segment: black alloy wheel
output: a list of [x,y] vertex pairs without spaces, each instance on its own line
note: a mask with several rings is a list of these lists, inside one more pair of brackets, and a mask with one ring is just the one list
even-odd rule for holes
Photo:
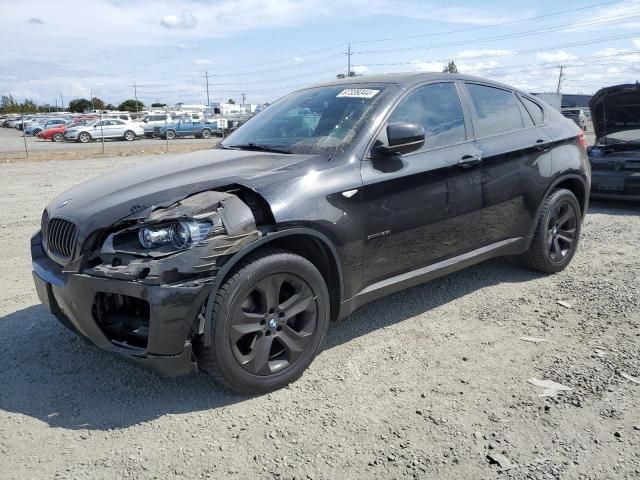
[[547,232],[547,244],[550,259],[554,262],[562,262],[572,251],[576,238],[576,231],[578,215],[573,204],[567,200],[565,200],[555,205],[549,217]]
[[282,371],[290,367],[299,359],[311,342],[317,329],[317,310],[315,304],[316,298],[305,281],[294,275],[286,273],[278,273],[265,277],[254,284],[252,289],[241,304],[237,306],[232,318],[230,328],[230,340],[233,353],[241,367],[255,375],[271,375]]
[[330,297],[324,278],[315,266],[304,258],[287,251],[268,248],[250,255],[240,263],[218,289],[213,306],[210,345],[205,345],[204,336],[194,338],[194,347],[199,368],[213,376],[216,382],[238,392],[252,394],[269,392],[283,387],[299,378],[320,350],[329,325]]
[[555,273],[561,271],[570,263],[577,249],[581,228],[582,214],[579,202],[573,192],[567,189],[561,188],[554,191],[546,198],[541,206],[537,224],[529,249],[523,256],[524,262],[530,269],[546,273]]

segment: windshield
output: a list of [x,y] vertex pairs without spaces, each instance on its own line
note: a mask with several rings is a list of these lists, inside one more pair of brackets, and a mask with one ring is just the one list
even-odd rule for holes
[[343,151],[347,148],[369,119],[382,96],[386,86],[365,86],[356,84],[314,88],[293,93],[273,104],[251,119],[222,143],[222,148],[258,149],[279,151],[283,153],[324,154],[332,155]]

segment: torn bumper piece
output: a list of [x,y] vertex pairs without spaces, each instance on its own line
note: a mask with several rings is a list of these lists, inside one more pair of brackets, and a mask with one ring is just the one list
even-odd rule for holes
[[210,281],[185,282],[178,285],[151,285],[137,282],[96,277],[80,273],[63,272],[61,267],[50,259],[44,252],[36,236],[32,242],[32,256],[33,276],[38,295],[43,304],[61,323],[92,344],[106,351],[151,370],[163,376],[177,376],[195,372],[197,368],[192,356],[189,333],[209,292]]

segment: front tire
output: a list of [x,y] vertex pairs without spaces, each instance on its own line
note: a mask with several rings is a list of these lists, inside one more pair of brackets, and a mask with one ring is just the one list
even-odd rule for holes
[[204,139],[209,139],[211,136],[211,131],[207,129],[203,129],[203,130],[201,133],[201,137]]
[[59,142],[63,140],[63,134],[61,133],[55,133],[52,137],[52,141],[55,142]]
[[176,133],[172,130],[168,130],[165,135],[165,137],[169,140],[174,140],[176,137]]
[[81,143],[87,143],[91,141],[91,136],[89,133],[85,132],[81,132],[78,136],[78,141]]
[[530,249],[523,256],[525,264],[532,270],[548,273],[556,273],[562,271],[571,261],[577,249],[581,227],[582,216],[579,202],[573,193],[569,190],[560,188],[554,191],[548,196],[542,207]]
[[329,296],[327,287],[321,274],[309,261],[297,255],[281,250],[269,249],[244,261],[221,286],[216,294],[212,318],[212,342],[207,348],[196,341],[196,353],[200,369],[212,375],[215,381],[237,392],[247,394],[259,394],[279,389],[298,379],[320,350],[329,324]]

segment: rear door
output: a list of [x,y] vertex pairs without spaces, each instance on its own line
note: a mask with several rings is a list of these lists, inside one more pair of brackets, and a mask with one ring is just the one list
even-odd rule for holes
[[507,239],[527,236],[536,214],[542,189],[546,187],[551,169],[551,138],[543,131],[544,114],[539,105],[531,99],[526,100],[538,107],[537,124],[516,93],[507,89],[479,83],[465,82],[466,90],[472,115],[476,140],[482,153],[481,182],[483,219],[477,232],[478,239],[486,246]]
[[129,127],[126,122],[125,122],[121,120],[111,120],[111,128],[110,133],[112,137],[120,137],[124,136],[124,132],[129,129]]
[[[474,249],[476,245],[475,231],[481,216],[481,197],[479,167],[480,153],[473,140],[466,119],[466,108],[461,101],[456,82],[426,84],[408,93],[392,112],[386,123],[405,122],[423,125],[426,132],[425,146],[419,151],[395,157],[365,160],[362,167],[365,222],[365,285],[453,257]],[[379,139],[386,143],[386,132],[384,128]]]

